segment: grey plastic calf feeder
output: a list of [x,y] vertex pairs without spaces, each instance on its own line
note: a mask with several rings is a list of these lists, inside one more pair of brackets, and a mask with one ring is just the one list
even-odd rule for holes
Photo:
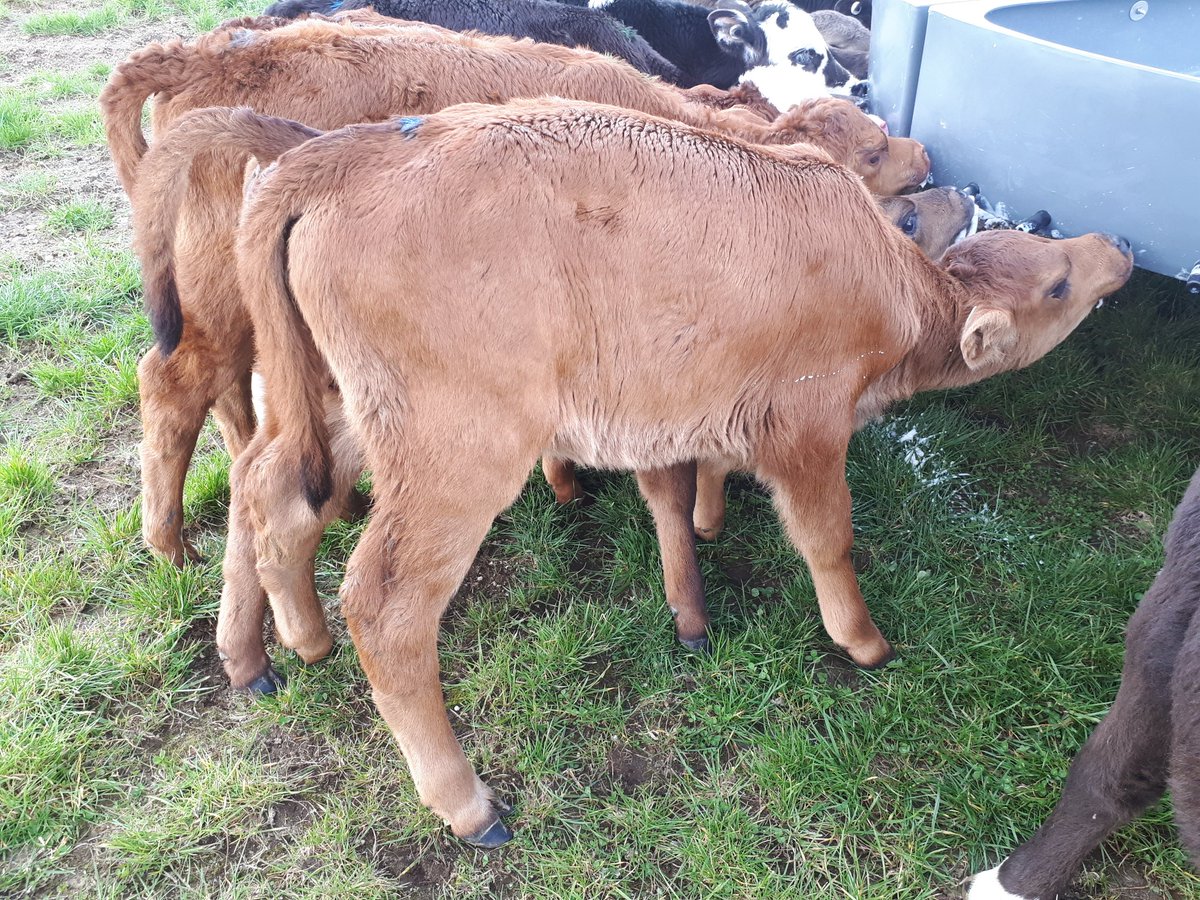
[[988,196],[1024,216],[1043,206],[1054,214],[1054,227],[1066,234],[1100,231],[1122,234],[1132,242],[1137,266],[1187,281],[1188,289],[1200,295],[1200,0],[874,0],[870,73],[874,111],[886,120],[892,134],[913,136],[927,145],[937,184],[980,183]]

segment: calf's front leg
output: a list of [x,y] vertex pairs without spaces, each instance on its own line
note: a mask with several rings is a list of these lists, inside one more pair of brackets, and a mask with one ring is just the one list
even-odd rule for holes
[[[1200,612],[1194,613],[1188,633],[1176,661],[1172,682],[1172,739],[1169,783],[1181,842],[1196,867],[1200,869]],[[1191,600],[1195,608],[1200,611],[1200,576],[1194,583],[1195,593]]]
[[820,448],[810,444],[791,455],[787,461],[776,465],[760,466],[759,473],[773,489],[775,503],[791,541],[805,559],[809,567],[824,626],[832,639],[859,665],[865,668],[878,668],[894,657],[892,648],[873,622],[859,588],[851,560],[852,532],[850,493],[845,478],[845,444]]
[[557,502],[564,505],[584,498],[584,492],[576,476],[575,465],[572,460],[547,454],[542,459],[542,466],[543,474],[550,486],[554,490]]

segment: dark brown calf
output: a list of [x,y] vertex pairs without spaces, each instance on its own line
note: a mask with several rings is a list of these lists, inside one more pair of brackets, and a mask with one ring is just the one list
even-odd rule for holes
[[1037,833],[999,866],[974,877],[968,900],[1052,900],[1067,889],[1086,857],[1114,830],[1135,818],[1170,787],[1181,840],[1196,867],[1200,868],[1200,555],[1200,473],[1198,469],[1174,516],[1165,540],[1166,562],[1129,621],[1121,684],[1114,705],[1074,759],[1059,803]]

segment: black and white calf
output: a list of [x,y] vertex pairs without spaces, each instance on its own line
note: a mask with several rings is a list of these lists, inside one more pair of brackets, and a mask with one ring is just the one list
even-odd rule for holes
[[752,83],[771,104],[782,111],[805,101],[829,95],[858,96],[868,84],[847,71],[833,56],[812,15],[787,2],[763,2],[755,10],[756,19],[765,39],[767,51],[763,62],[743,73],[739,83]]
[[279,0],[268,7],[264,14],[289,18],[312,12],[325,14],[370,6],[383,16],[424,22],[459,31],[473,30],[492,35],[503,35],[574,47],[584,47],[621,58],[639,70],[678,84],[678,69],[634,32],[601,12],[546,0]]
[[967,900],[1052,900],[1067,889],[1085,858],[1115,829],[1133,819],[1170,788],[1181,841],[1195,866],[1200,867],[1200,473],[1198,469],[1174,516],[1165,540],[1166,562],[1129,622],[1122,679],[1115,703],[1073,761],[1060,801],[1037,833],[999,866],[974,877]]

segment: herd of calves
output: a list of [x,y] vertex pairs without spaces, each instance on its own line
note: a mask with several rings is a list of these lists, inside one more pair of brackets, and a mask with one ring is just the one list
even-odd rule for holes
[[[211,409],[232,457],[231,506],[216,643],[232,685],[267,693],[281,684],[261,638],[268,599],[281,643],[313,663],[333,645],[313,582],[313,561],[325,525],[362,507],[353,486],[366,468],[374,478],[370,520],[345,572],[340,603],[379,710],[401,747],[421,799],[466,842],[492,848],[510,839],[505,806],[477,776],[448,724],[437,671],[438,622],[495,517],[513,501],[538,462],[562,503],[582,496],[573,465],[633,470],[658,529],[668,602],[680,642],[703,652],[710,629],[694,542],[723,527],[725,474],[747,470],[769,487],[788,536],[808,564],[826,631],[862,667],[886,664],[893,651],[870,617],[851,563],[851,502],[844,471],[850,436],[894,401],[1027,366],[1049,352],[1132,273],[1130,244],[1109,234],[1054,240],[1012,230],[968,236],[974,203],[952,188],[905,195],[927,179],[930,161],[917,141],[890,138],[848,98],[812,97],[781,112],[748,82],[678,87],[609,55],[527,40],[467,34],[362,10],[290,21],[276,17],[236,20],[190,41],[150,45],[118,65],[101,97],[110,150],[133,207],[135,237],[156,344],[139,365],[143,428],[144,536],[155,551],[182,566],[195,553],[183,536],[182,485],[201,425]],[[1200,599],[1200,476],[1181,505],[1167,539],[1167,564],[1131,622],[1124,678],[1116,704],[1075,761],[1060,804],[1035,838],[970,886],[970,897],[1052,900],[1102,838],[1171,787],[1184,844],[1200,858]],[[261,374],[266,408],[258,422],[251,397],[251,369]],[[152,94],[154,142],[148,147],[139,123]]]

